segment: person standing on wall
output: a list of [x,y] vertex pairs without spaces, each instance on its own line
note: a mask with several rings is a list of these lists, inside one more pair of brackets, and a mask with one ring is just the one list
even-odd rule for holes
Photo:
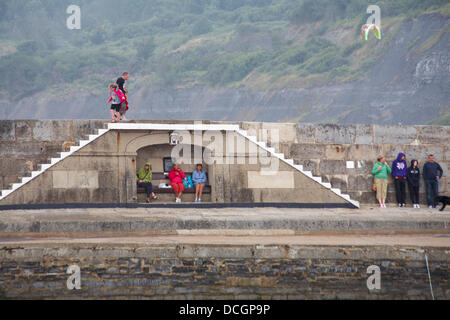
[[397,157],[394,161],[392,165],[392,175],[394,180],[396,195],[397,202],[399,207],[406,207],[406,193],[407,171],[407,164],[405,159],[406,157],[404,153],[400,152]]
[[[125,83],[125,81],[129,79],[129,75],[130,76],[128,72],[124,72],[122,75],[122,76],[117,79],[116,83],[118,86],[118,87],[126,97],[128,99],[128,90],[124,87]],[[125,114],[128,109],[128,100],[126,100],[126,101],[121,104],[121,107],[120,112],[123,120],[128,120],[125,118]]]
[[419,167],[418,162],[417,160],[413,160],[411,161],[411,165],[407,170],[407,178],[410,196],[412,203],[414,208],[420,208],[419,201],[419,193],[420,175],[420,171]]
[[385,201],[387,196],[388,174],[392,172],[390,167],[388,165],[384,156],[377,157],[377,162],[374,166],[372,170],[372,174],[374,175],[374,179],[376,187],[376,197],[379,202],[379,208],[386,208]]
[[426,188],[427,202],[428,206],[430,209],[434,207],[437,208],[439,207],[436,202],[436,198],[439,192],[439,181],[442,177],[443,173],[443,170],[439,163],[435,162],[434,155],[430,154],[428,157],[428,161],[424,164],[422,172],[423,172],[423,177],[425,181]]
[[129,75],[130,76],[128,72],[124,72],[121,77],[118,78],[116,82],[116,83],[121,91],[124,93],[125,91],[124,87],[125,81],[129,79]]

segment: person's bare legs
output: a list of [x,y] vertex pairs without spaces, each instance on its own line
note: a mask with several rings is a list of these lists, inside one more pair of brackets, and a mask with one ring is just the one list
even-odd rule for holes
[[117,122],[120,122],[121,119],[120,112],[116,112]]
[[198,199],[201,200],[203,190],[204,186],[205,185],[201,183],[197,185],[199,185],[199,192]]
[[111,116],[112,120],[112,122],[115,122],[115,118],[114,111],[113,109],[110,109]]
[[199,193],[200,187],[199,189],[199,184],[196,184],[195,187],[195,199],[197,200],[199,197]]

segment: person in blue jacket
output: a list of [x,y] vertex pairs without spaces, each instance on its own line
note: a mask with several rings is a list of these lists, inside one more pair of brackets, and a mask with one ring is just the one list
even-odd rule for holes
[[396,195],[397,202],[399,207],[406,207],[406,194],[407,172],[407,164],[405,158],[406,157],[404,153],[400,152],[397,157],[394,161],[392,165],[392,175],[394,180]]
[[202,164],[197,164],[196,167],[196,171],[195,169],[191,176],[195,187],[195,202],[201,202],[201,200],[203,189],[206,183],[206,175],[204,171],[202,169]]

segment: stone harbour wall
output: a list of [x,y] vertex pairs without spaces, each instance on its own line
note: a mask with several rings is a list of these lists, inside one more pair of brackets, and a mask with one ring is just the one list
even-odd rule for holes
[[[352,199],[365,203],[375,203],[375,193],[370,190],[373,180],[371,169],[378,155],[385,155],[390,165],[400,151],[406,153],[408,165],[411,159],[418,159],[421,170],[428,154],[432,153],[444,169],[444,178],[439,182],[440,194],[450,195],[450,179],[448,175],[450,171],[450,126],[393,126],[371,125],[342,125],[328,124],[239,122],[240,126],[246,130],[254,130],[260,141],[264,140],[275,147],[288,158],[294,159],[296,163],[303,165],[306,170],[312,171],[314,175],[322,177],[324,182],[330,182],[333,188],[339,188],[342,192],[350,195]],[[39,164],[48,162],[51,157],[55,157],[67,147],[94,133],[95,129],[102,128],[106,122],[101,120],[0,120],[0,190],[8,188],[11,183],[18,182],[20,178],[37,169]],[[395,202],[394,186],[391,178],[388,190],[388,202]],[[135,122],[191,123],[194,121],[164,121],[136,120]],[[424,183],[421,179],[420,195],[422,204],[426,203]],[[271,130],[277,131],[277,144],[272,141],[275,137]],[[410,202],[408,193],[406,201]],[[224,184],[232,185],[232,181]],[[215,123],[209,121],[203,123]]]
[[[385,155],[390,167],[398,152],[406,153],[408,167],[412,159],[418,159],[420,170],[426,161],[428,154],[434,154],[436,161],[440,163],[444,171],[443,179],[439,183],[440,194],[450,195],[450,126],[420,126],[354,125],[316,124],[305,123],[291,124],[244,122],[241,126],[247,130],[253,130],[260,140],[264,140],[283,153],[287,158],[294,159],[297,164],[302,164],[305,170],[312,171],[314,175],[322,177],[323,181],[331,183],[333,188],[339,188],[342,192],[350,195],[352,199],[365,203],[376,203],[375,193],[370,190],[374,179],[371,171],[378,155]],[[393,182],[390,176],[388,190],[388,202],[396,202]],[[421,203],[426,204],[425,188],[423,179],[421,179],[420,192]],[[271,130],[278,130],[278,144],[274,143]],[[410,203],[409,193],[407,189],[407,202]]]
[[20,178],[25,176],[38,169],[38,164],[49,163],[49,158],[57,157],[59,152],[63,152],[65,148],[75,144],[79,141],[87,138],[88,134],[93,134],[95,130],[103,127],[104,121],[96,120],[0,120],[0,190],[9,188],[10,184],[19,182]]
[[[278,245],[272,246],[250,245],[198,245],[136,246],[74,245],[64,247],[15,245],[3,247],[0,251],[0,299],[102,299],[121,298],[144,299],[431,299],[424,253],[428,256],[434,295],[436,299],[450,299],[449,269],[450,253],[443,248],[430,248],[424,249],[385,247],[317,247]],[[381,289],[372,291],[367,288],[367,268],[373,264],[380,268]],[[72,264],[80,267],[81,290],[71,290],[67,289],[67,270]]]

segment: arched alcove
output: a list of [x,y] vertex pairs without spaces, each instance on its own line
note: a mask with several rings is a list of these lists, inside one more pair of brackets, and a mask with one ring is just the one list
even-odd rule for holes
[[[186,176],[190,176],[195,169],[197,163],[202,163],[203,169],[207,175],[208,179],[206,184],[210,186],[211,172],[210,167],[203,159],[203,155],[205,151],[209,152],[206,148],[193,145],[182,145],[174,146],[167,143],[161,143],[159,144],[155,144],[143,146],[136,151],[136,169],[143,168],[148,161],[152,164],[153,181],[152,181],[154,189],[160,198],[160,202],[172,202],[172,198],[171,189],[165,190],[159,189],[159,184],[168,184],[169,181],[165,175],[164,164],[163,162],[165,158],[172,158],[175,162],[177,159],[176,154],[174,157],[173,149],[176,147],[189,153],[187,155],[181,152],[178,155],[184,159],[180,164],[181,169],[185,172]],[[187,189],[183,196],[184,200],[188,202],[193,201],[194,197],[193,190]],[[208,195],[205,192],[203,199],[205,202],[211,200],[211,187],[206,188]],[[137,198],[139,202],[143,202],[144,200],[138,189]],[[200,150],[200,162],[198,159]]]

